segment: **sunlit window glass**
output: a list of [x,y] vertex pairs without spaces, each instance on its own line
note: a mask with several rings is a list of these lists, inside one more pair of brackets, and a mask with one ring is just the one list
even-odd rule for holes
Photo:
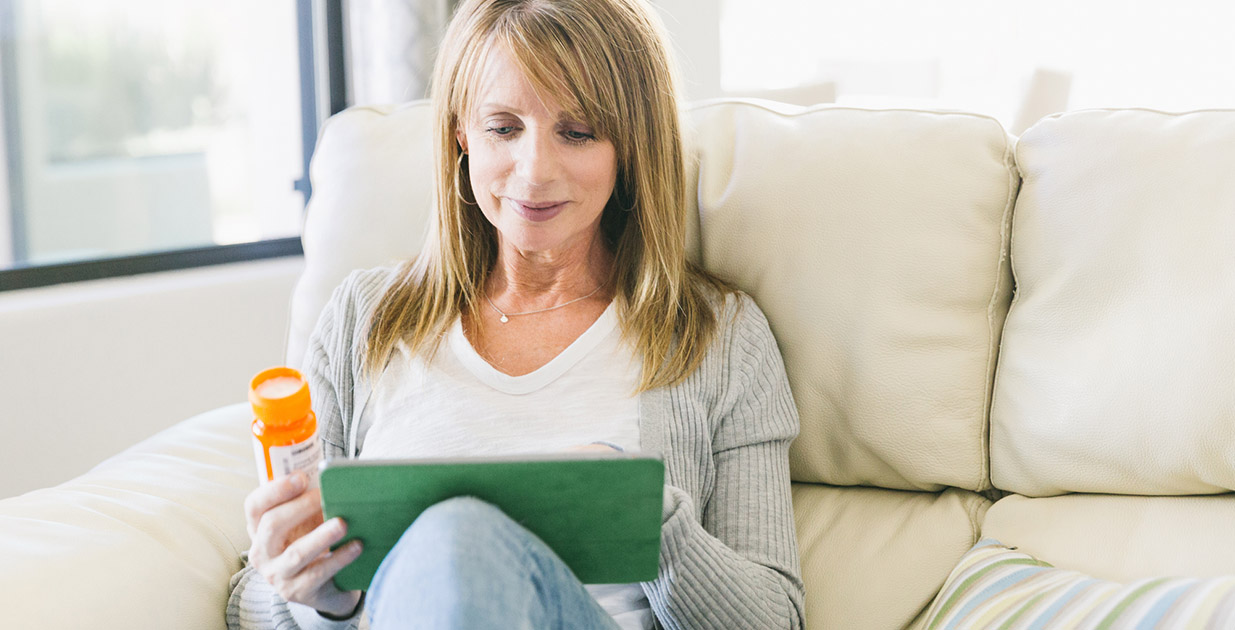
[[0,52],[3,77],[5,188],[0,195],[0,268],[82,260],[293,236],[298,233],[305,199],[292,186],[304,174],[295,0],[7,0],[10,17]]

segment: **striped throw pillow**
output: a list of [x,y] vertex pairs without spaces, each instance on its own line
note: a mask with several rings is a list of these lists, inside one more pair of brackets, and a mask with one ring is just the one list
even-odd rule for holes
[[1143,579],[1126,584],[1097,579],[1081,573],[1057,568],[992,539],[983,539],[970,550],[953,570],[933,602],[926,617],[925,630],[982,629],[1020,630],[1235,629],[1235,575],[1205,579],[1164,577]]

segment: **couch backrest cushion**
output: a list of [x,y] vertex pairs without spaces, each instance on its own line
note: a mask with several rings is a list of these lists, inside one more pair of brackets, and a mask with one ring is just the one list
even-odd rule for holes
[[767,314],[785,359],[803,427],[791,454],[795,481],[934,490],[946,485],[981,491],[988,486],[985,436],[989,393],[1000,331],[1013,288],[1005,255],[1010,213],[1018,182],[1011,161],[1011,140],[996,120],[979,115],[902,110],[874,111],[835,107],[805,109],[768,103],[720,102],[698,106],[692,112],[699,155],[698,201],[704,265],[749,292]]
[[[945,485],[980,490],[989,484],[985,437],[990,384],[1001,326],[1010,299],[1011,281],[1005,258],[1009,212],[1017,184],[1008,136],[994,119],[976,115],[899,110],[877,111],[842,108],[802,109],[763,102],[719,101],[694,106],[688,113],[690,254],[753,295],[768,316],[785,358],[804,426],[792,453],[795,480],[933,491]],[[395,108],[356,107],[334,117],[324,128],[312,167],[314,191],[305,228],[306,271],[295,294],[288,361],[297,366],[320,309],[347,272],[414,255],[421,244],[432,197],[429,106],[423,102]]]
[[396,106],[367,106],[351,108],[329,119],[322,128],[311,165],[312,196],[308,206],[302,240],[306,259],[305,269],[293,295],[286,364],[300,366],[308,338],[332,292],[351,271],[388,264],[414,256],[421,247],[427,228],[434,188],[433,178],[431,108],[426,100]]
[[992,476],[997,487],[1032,497],[1075,492],[1134,494],[1200,494],[1235,489],[1235,190],[1235,110],[1172,114],[1143,110],[1091,110],[1049,117],[1025,132],[1017,144],[1016,159],[1024,180],[1015,211],[1011,252],[1018,294],[1008,316],[993,402],[991,432]]

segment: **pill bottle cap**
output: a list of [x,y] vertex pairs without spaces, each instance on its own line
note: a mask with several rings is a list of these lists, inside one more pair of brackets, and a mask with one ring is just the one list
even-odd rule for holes
[[285,426],[298,421],[308,416],[311,410],[311,404],[308,386],[301,374],[297,370],[287,367],[274,367],[259,372],[250,382],[249,398],[255,417],[268,427]]

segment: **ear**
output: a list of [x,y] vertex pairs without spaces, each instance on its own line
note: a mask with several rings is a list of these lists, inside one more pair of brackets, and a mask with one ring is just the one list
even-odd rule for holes
[[456,138],[459,145],[463,153],[466,154],[468,153],[468,148],[467,137],[462,127],[456,127]]

